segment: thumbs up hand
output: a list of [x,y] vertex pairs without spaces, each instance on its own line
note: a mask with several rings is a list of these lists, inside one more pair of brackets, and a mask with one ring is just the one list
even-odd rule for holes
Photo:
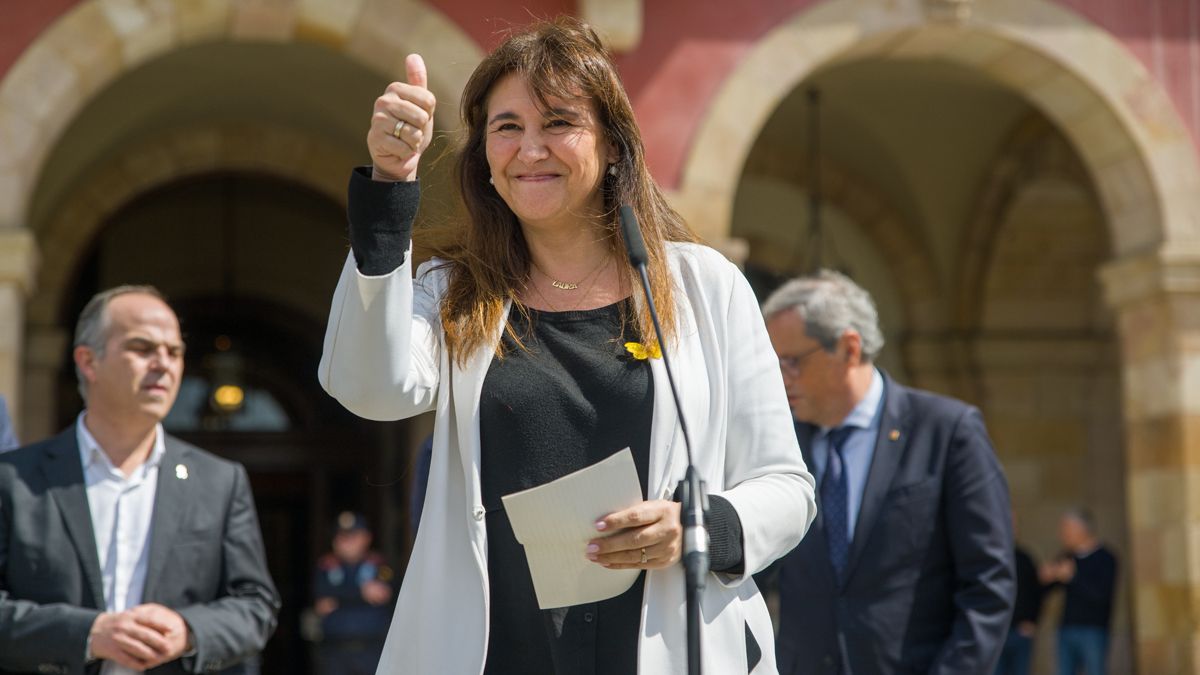
[[375,102],[367,142],[373,165],[373,179],[387,181],[415,181],[420,155],[429,146],[433,133],[433,119],[437,100],[429,89],[426,66],[420,55],[411,53],[406,59],[407,82],[393,82]]

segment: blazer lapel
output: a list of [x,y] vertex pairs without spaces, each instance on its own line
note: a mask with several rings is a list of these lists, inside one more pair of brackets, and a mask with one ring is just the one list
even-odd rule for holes
[[910,422],[907,415],[907,398],[902,388],[880,369],[885,384],[883,408],[874,452],[858,516],[847,564],[846,579],[849,580],[881,511],[885,497],[890,488],[908,439]]
[[[465,366],[460,368],[456,365],[452,354],[445,355],[450,361],[452,377],[451,384],[455,422],[463,474],[466,480],[467,496],[472,507],[481,504],[482,499],[480,483],[481,449],[479,414],[482,387],[495,352],[488,348],[478,348],[470,356]],[[494,331],[492,344],[499,342],[505,328],[512,301],[506,301],[504,313]]]
[[[188,451],[174,438],[166,435],[164,452],[159,465],[150,535],[147,573],[142,597],[147,601],[156,598],[157,583],[161,575],[176,536],[180,529],[186,509],[191,499],[190,485],[195,481],[188,481],[186,472]],[[181,471],[176,467],[185,467]]]
[[105,602],[97,548],[80,457],[75,425],[71,425],[48,447],[42,467],[47,480],[47,486],[63,517],[66,529],[79,557],[87,585],[92,594],[93,606],[98,609],[106,607]]
[[[678,435],[682,433],[678,423],[679,418],[663,359],[649,359],[654,389],[654,396],[647,483],[647,500],[653,500],[659,498],[670,499],[676,487],[670,483],[673,473],[673,450]],[[669,352],[673,364],[679,364],[678,352],[673,350]],[[676,383],[681,385],[680,392],[687,392],[680,381]],[[675,376],[681,375],[676,369]]]

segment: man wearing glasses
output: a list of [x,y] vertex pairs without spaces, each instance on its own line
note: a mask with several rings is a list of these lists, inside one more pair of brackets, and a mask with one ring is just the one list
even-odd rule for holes
[[873,364],[884,343],[871,295],[842,274],[826,271],[788,282],[769,298],[762,309],[778,357],[802,450],[819,483],[819,518],[804,540],[779,564],[780,634],[777,643],[779,673],[827,673],[831,675],[869,675],[908,672],[967,675],[992,672],[1006,635],[1015,595],[1013,548],[1007,484],[978,410],[959,401],[902,386]]

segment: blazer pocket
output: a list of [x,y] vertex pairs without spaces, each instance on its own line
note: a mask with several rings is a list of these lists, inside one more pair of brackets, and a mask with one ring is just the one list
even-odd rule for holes
[[193,543],[203,543],[219,545],[222,540],[225,525],[205,518],[198,522],[194,520],[186,523],[177,530],[174,539],[176,544]]
[[172,550],[186,549],[194,547],[213,546],[218,546],[220,542],[211,537],[195,536],[187,536],[185,535],[170,544]]
[[941,493],[941,477],[934,477],[892,488],[885,496],[885,505],[894,506],[920,500],[939,497]]

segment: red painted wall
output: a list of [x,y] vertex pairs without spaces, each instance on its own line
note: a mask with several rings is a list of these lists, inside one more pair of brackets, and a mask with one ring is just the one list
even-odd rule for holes
[[[716,90],[753,44],[773,27],[819,0],[759,0],[735,5],[721,0],[642,0],[645,13],[643,40],[636,50],[617,59],[646,137],[651,168],[665,186],[677,187],[690,143]],[[1200,0],[1052,0],[1088,19],[1116,37],[1139,59],[1167,91],[1194,139],[1200,138]],[[494,45],[506,29],[528,22],[531,17],[546,17],[576,10],[576,0],[427,0],[485,49]],[[0,78],[32,40],[79,0],[0,0]]]
[[1052,0],[1101,27],[1114,36],[1138,58],[1169,95],[1185,124],[1190,129],[1194,142],[1200,150],[1200,0]]
[[783,0],[739,3],[737,11],[732,3],[679,0],[644,0],[644,28],[642,45],[619,60],[627,90],[634,104],[647,145],[648,163],[657,180],[666,186],[677,188],[692,139],[712,98],[749,49],[772,28],[818,0]]
[[30,43],[57,18],[78,2],[78,0],[0,0],[0,78],[4,75]]
[[453,21],[478,44],[488,51],[503,39],[503,33],[509,29],[527,24],[534,18],[551,18],[563,14],[575,13],[577,5],[576,0],[426,0],[427,4],[434,7]]

